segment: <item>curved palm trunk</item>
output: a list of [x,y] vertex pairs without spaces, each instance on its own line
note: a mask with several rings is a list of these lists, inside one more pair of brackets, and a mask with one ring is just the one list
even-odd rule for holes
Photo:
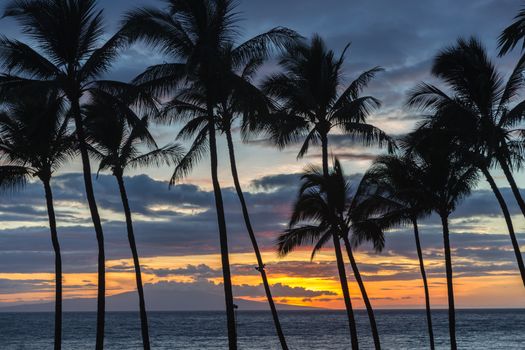
[[62,326],[62,270],[61,253],[58,238],[52,192],[49,179],[43,180],[49,221],[52,243],[55,255],[55,319],[54,350],[61,350]]
[[353,254],[351,245],[347,236],[343,236],[343,239],[349,260],[355,277],[360,289],[367,312],[369,319],[374,342],[375,349],[377,350],[381,349],[379,336],[376,322],[375,317],[372,306],[370,301],[363,281],[354,257]]
[[512,191],[517,202],[523,215],[525,216],[525,202],[522,197],[518,186],[508,165],[506,161],[500,157],[497,158],[501,168],[502,169],[507,180],[508,181]]
[[124,183],[123,177],[120,175],[115,175],[118,183],[122,201],[125,215],[128,235],[128,240],[132,254],[136,278],[136,282],[139,299],[139,304],[141,324],[141,328],[144,350],[150,350],[150,345],[148,322],[145,301],[143,286],[141,274],[141,269],[135,240],[133,227],[130,207]]
[[509,210],[503,197],[493,178],[487,168],[481,168],[481,169],[497,199],[503,213],[506,223],[513,247],[517,262],[520,272],[523,283],[525,287],[525,267],[521,253],[519,244],[516,237],[513,226]]
[[[352,347],[353,350],[359,349],[356,323],[350,296],[345,268],[339,238],[335,233],[333,237],[334,248],[335,250],[339,276],[349,323],[349,328],[351,337]],[[322,165],[324,178],[329,176],[328,163],[328,142],[326,133],[321,135],[322,149]]]
[[359,347],[358,342],[357,329],[350,295],[348,285],[341,248],[338,236],[334,234],[333,239],[339,276],[344,299],[348,318],[351,338],[352,348],[354,350],[358,350]]
[[449,238],[448,215],[444,214],[440,214],[443,230],[444,243],[445,263],[447,284],[448,298],[448,302],[449,306],[448,310],[449,316],[449,322],[450,344],[452,350],[457,350],[456,333],[455,310],[454,300],[453,281],[452,265],[451,256],[451,251]]
[[79,148],[81,156],[83,169],[83,176],[87,200],[96,235],[98,250],[98,283],[97,306],[97,321],[96,344],[96,350],[102,350],[104,346],[105,312],[105,262],[104,239],[100,216],[99,215],[94,193],[91,175],[91,170],[89,157],[85,141],[85,137],[80,109],[79,100],[72,100],[72,111],[75,122],[76,133],[79,141]]
[[265,265],[263,262],[262,258],[251,222],[241,186],[240,185],[236,164],[234,148],[231,132],[228,128],[225,133],[226,133],[232,175],[235,187],[241,206],[244,220],[256,257],[258,265],[256,269],[260,272],[267,299],[269,304],[273,319],[274,324],[281,346],[283,350],[289,350],[282,330],[277,311],[271,292],[270,287],[265,270]]
[[[208,123],[210,146],[211,172],[218,221],[220,242],[222,269],[223,274],[226,308],[229,348],[231,350],[237,350],[237,340],[234,307],[232,286],[229,259],[226,225],[223,202],[220,185],[218,178],[217,169],[218,165],[215,129],[213,115],[210,115],[210,119]],[[212,107],[208,106],[209,114]]]
[[426,312],[428,331],[429,332],[430,346],[431,350],[435,349],[434,337],[433,332],[430,301],[429,290],[426,274],[423,258],[420,240],[419,235],[419,231],[417,221],[414,217],[412,220],[414,229],[414,233],[417,251],[419,261],[421,277],[422,277],[424,287],[425,297]]

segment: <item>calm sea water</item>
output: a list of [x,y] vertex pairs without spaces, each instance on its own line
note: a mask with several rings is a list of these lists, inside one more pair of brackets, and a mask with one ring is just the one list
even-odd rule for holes
[[[225,316],[219,312],[151,312],[149,316],[152,345],[153,349],[226,349]],[[525,310],[458,310],[457,315],[457,337],[460,349],[525,349]],[[284,311],[280,313],[283,327],[291,349],[349,349],[348,329],[344,313],[336,311]],[[53,315],[49,313],[0,313],[0,349],[52,349]],[[405,311],[377,310],[376,315],[380,334],[384,349],[428,349],[428,342],[424,310]],[[279,349],[269,312],[238,312],[239,348],[249,350],[261,349],[268,350]],[[140,349],[141,345],[138,313],[107,313],[106,349]],[[94,349],[95,331],[95,313],[65,313],[64,318],[64,349]],[[443,310],[435,310],[433,316],[437,347],[443,349],[448,347],[447,313]],[[361,349],[370,349],[372,345],[366,313],[358,310],[357,318]]]

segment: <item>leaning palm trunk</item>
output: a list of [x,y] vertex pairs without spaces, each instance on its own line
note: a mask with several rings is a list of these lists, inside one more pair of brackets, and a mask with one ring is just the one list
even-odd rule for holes
[[347,236],[343,236],[343,239],[349,260],[356,280],[359,286],[367,312],[369,319],[374,342],[375,349],[377,350],[381,349],[378,331],[376,322],[374,312],[365,287],[360,273],[353,254],[351,245],[349,240]]
[[52,243],[55,255],[55,323],[54,346],[55,350],[61,350],[62,326],[62,270],[61,253],[58,238],[52,192],[49,179],[43,180],[50,228]]
[[[352,345],[352,349],[357,350],[359,346],[358,343],[357,329],[352,305],[349,291],[347,278],[344,265],[344,261],[342,255],[340,243],[338,235],[334,234],[333,236],[333,240],[337,263],[339,276],[344,299],[348,318]],[[327,179],[329,175],[328,164],[328,148],[327,137],[326,133],[321,135],[322,149],[322,160],[323,176]]]
[[[234,306],[230,267],[229,262],[229,258],[226,226],[223,201],[221,190],[217,172],[218,163],[217,158],[217,153],[215,129],[213,115],[211,115],[208,122],[209,134],[209,139],[211,166],[211,172],[218,222],[221,254],[222,270],[223,274],[227,320],[228,334],[229,350],[237,350],[237,341]],[[208,106],[208,111],[212,111],[211,106]]]
[[96,202],[92,183],[90,161],[86,145],[81,113],[78,99],[72,99],[72,110],[75,123],[76,132],[79,143],[79,148],[81,156],[83,169],[83,175],[87,199],[96,234],[98,249],[98,284],[97,307],[97,321],[96,344],[96,350],[102,350],[104,347],[105,309],[105,262],[104,237],[100,218]]
[[143,346],[145,350],[150,350],[150,341],[149,336],[148,323],[143,286],[141,274],[141,269],[135,240],[130,207],[122,175],[118,174],[116,177],[119,187],[120,192],[125,215],[128,235],[128,239],[133,259],[137,289],[139,297],[139,303]]
[[488,169],[483,166],[481,169],[497,199],[503,213],[511,240],[523,283],[525,287],[525,267],[521,253],[519,244],[516,237],[511,218],[509,210],[505,201],[501,193]]
[[499,157],[498,156],[498,161],[510,186],[516,200],[518,204],[523,215],[524,217],[525,215],[525,202],[522,197],[518,186],[515,180],[511,170],[509,167],[507,162],[503,159]]
[[420,271],[423,282],[425,295],[425,300],[427,323],[428,329],[430,342],[430,346],[431,350],[435,349],[431,312],[430,300],[429,289],[426,274],[423,258],[421,245],[419,235],[419,231],[417,221],[414,217],[412,220],[416,245],[420,268]]
[[339,236],[333,234],[333,240],[339,276],[344,299],[348,318],[351,338],[352,348],[354,350],[358,350],[359,347],[358,342],[357,329],[350,295],[349,291],[347,278],[345,270],[343,258],[340,245]]
[[447,284],[448,298],[449,329],[450,337],[450,344],[452,350],[457,350],[456,333],[455,310],[454,300],[453,281],[452,265],[451,256],[451,251],[449,237],[448,214],[440,214],[443,230],[444,243],[445,263]]
[[236,191],[240,202],[245,223],[256,257],[258,266],[257,269],[261,275],[266,295],[271,311],[276,330],[281,346],[283,350],[289,350],[282,330],[277,311],[271,292],[266,273],[265,268],[254,232],[249,215],[243,192],[239,181],[233,142],[231,132],[229,129],[225,131],[226,134],[232,175]]

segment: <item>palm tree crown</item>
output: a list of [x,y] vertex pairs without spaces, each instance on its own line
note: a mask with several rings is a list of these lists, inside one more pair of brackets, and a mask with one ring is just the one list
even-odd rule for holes
[[412,224],[412,221],[429,215],[433,204],[426,194],[420,178],[420,170],[412,158],[392,154],[378,157],[364,175],[355,195],[357,203],[353,211],[356,218],[364,218],[375,221],[379,227],[385,230],[399,225]]
[[11,186],[25,183],[29,177],[35,177],[48,181],[53,173],[67,161],[74,157],[76,153],[76,140],[69,132],[65,116],[66,108],[63,102],[54,94],[40,94],[35,96],[9,101],[3,104],[3,111],[0,115],[0,157],[3,162],[2,169],[2,185]]
[[168,165],[178,164],[184,149],[178,144],[168,144],[159,148],[156,143],[148,128],[148,117],[138,118],[131,109],[126,109],[126,115],[122,115],[122,111],[119,107],[112,104],[108,104],[106,100],[99,101],[96,97],[90,104],[83,106],[88,140],[91,144],[90,151],[100,162],[98,171],[109,170],[116,176],[122,177],[127,168]]
[[319,167],[310,166],[302,176],[302,184],[300,188],[298,198],[294,205],[288,229],[277,239],[278,253],[283,256],[288,254],[298,247],[305,245],[314,245],[311,258],[313,259],[318,251],[329,242],[333,234],[341,238],[350,234],[359,237],[358,241],[371,241],[378,252],[384,245],[384,239],[381,232],[376,229],[373,222],[359,219],[353,213],[353,209],[356,205],[350,194],[350,185],[344,176],[340,162],[336,158],[333,168],[328,177],[324,176],[322,171]]
[[278,105],[276,114],[267,127],[271,137],[279,147],[283,147],[304,137],[305,139],[298,155],[299,159],[306,154],[311,143],[315,144],[321,142],[332,129],[337,129],[344,132],[352,138],[363,141],[367,145],[377,141],[381,144],[390,139],[379,129],[365,122],[367,117],[375,108],[380,106],[379,100],[371,96],[360,96],[361,92],[382,68],[376,67],[364,72],[341,93],[338,92],[342,84],[344,60],[348,45],[343,51],[340,57],[336,58],[333,51],[328,50],[323,40],[315,34],[309,43],[302,41],[291,47],[287,51],[281,58],[280,62],[283,72],[272,75],[263,83],[263,91],[275,99]]
[[514,181],[511,170],[520,168],[522,162],[521,141],[515,137],[520,135],[520,129],[516,129],[522,120],[525,109],[525,101],[515,103],[519,96],[519,90],[525,86],[523,75],[525,60],[520,60],[505,83],[488,57],[482,44],[474,37],[468,40],[459,39],[455,45],[444,50],[435,58],[432,73],[443,81],[450,90],[450,94],[430,84],[421,84],[411,92],[408,102],[408,106],[420,108],[432,116],[427,120],[427,124],[433,124],[453,130],[457,141],[473,155],[477,155],[477,159],[486,163],[488,167],[499,163],[510,183],[525,216],[525,204],[513,185]]

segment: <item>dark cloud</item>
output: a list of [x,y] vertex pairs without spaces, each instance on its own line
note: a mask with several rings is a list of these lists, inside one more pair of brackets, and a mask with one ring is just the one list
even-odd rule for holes
[[[310,290],[300,287],[290,287],[285,285],[281,283],[277,283],[272,286],[272,294],[276,297],[307,297],[330,296],[334,296],[338,294],[330,291],[314,291]],[[239,285],[234,287],[234,291],[236,295],[241,296],[259,297],[266,296],[262,284],[257,286],[243,285]]]

